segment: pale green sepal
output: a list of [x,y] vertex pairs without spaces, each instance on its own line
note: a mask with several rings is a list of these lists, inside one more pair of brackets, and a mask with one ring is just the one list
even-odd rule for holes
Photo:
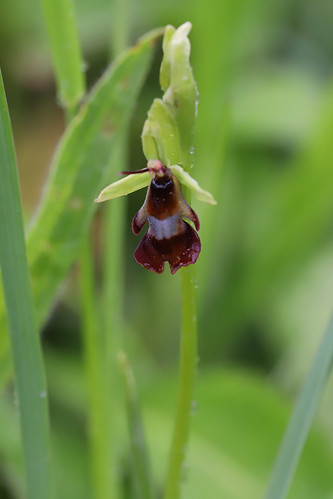
[[148,186],[150,182],[151,178],[149,172],[144,173],[136,174],[129,175],[122,179],[111,184],[102,190],[98,197],[95,201],[97,203],[102,202],[126,195]]
[[198,200],[205,202],[212,205],[216,205],[217,203],[213,197],[209,192],[204,190],[199,186],[198,182],[194,179],[179,165],[173,165],[169,167],[181,183],[190,189]]

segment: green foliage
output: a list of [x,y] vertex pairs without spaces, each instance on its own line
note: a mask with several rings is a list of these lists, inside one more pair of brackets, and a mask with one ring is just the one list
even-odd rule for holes
[[75,14],[71,0],[42,0],[43,8],[48,31],[58,88],[60,103],[67,108],[68,112],[73,115],[75,110],[85,93],[84,68],[77,36],[75,22]]
[[[229,369],[225,370],[200,371],[195,392],[195,404],[193,408],[192,427],[193,434],[185,472],[186,479],[183,484],[183,498],[200,499],[205,493],[210,497],[224,497],[235,499],[256,499],[264,496],[264,487],[272,466],[280,439],[289,416],[288,404],[267,382],[247,372]],[[164,472],[164,463],[167,458],[168,442],[172,427],[173,384],[172,380],[164,378],[149,382],[142,395],[145,406],[144,416],[147,424],[150,449],[153,455],[159,455],[159,460],[154,461],[153,471],[162,481]],[[328,444],[320,433],[313,431],[310,436],[301,461],[289,499],[300,499],[317,495],[323,498],[330,493],[333,484],[331,472],[332,458]],[[310,465],[314,462],[321,462],[321,467]]]
[[[123,128],[127,125],[131,111],[151,59],[154,40],[148,39],[133,49],[129,49],[104,75],[94,89],[65,134],[57,150],[51,174],[42,203],[28,235],[28,251],[38,315],[41,321],[45,318],[58,286],[75,258],[94,211],[94,199],[99,191],[105,177],[109,174],[107,169],[110,152],[120,138]],[[45,281],[40,280],[40,276],[44,276]]]
[[118,361],[123,383],[126,402],[129,436],[130,436],[132,456],[135,473],[135,487],[140,498],[149,499],[153,497],[150,466],[141,419],[140,411],[135,383],[134,375],[125,352],[120,351],[118,354]]
[[[195,153],[183,159],[181,141],[192,140],[192,127],[187,127],[188,137],[180,137],[177,119],[192,121],[196,109],[181,117],[169,107],[175,102],[174,93],[168,90],[172,75],[170,59],[165,57],[160,77],[164,96],[153,102],[142,134],[146,159],[159,158],[174,169],[195,164],[193,176],[219,201],[215,208],[191,199],[201,223],[202,252],[196,265],[198,304],[200,366],[191,424],[193,431],[187,452],[182,489],[183,497],[259,498],[264,495],[295,399],[311,364],[331,308],[332,245],[331,228],[332,198],[331,137],[332,131],[331,28],[332,6],[325,2],[310,10],[306,2],[208,0],[203,10],[201,2],[180,1],[128,3],[128,16],[124,2],[75,1],[78,26],[89,82],[99,79],[111,38],[115,51],[151,27],[168,25],[164,43],[165,54],[178,54],[176,45],[170,45],[176,27],[187,19],[193,24],[191,61],[200,92],[195,135]],[[35,224],[28,235],[37,313],[41,323],[48,316],[57,291],[62,307],[52,316],[43,336],[50,392],[56,480],[71,498],[90,499],[95,493],[85,419],[92,413],[84,382],[77,321],[79,306],[74,276],[61,294],[60,284],[81,252],[81,243],[96,207],[93,203],[101,188],[114,180],[116,171],[146,167],[138,139],[147,108],[158,94],[156,72],[160,54],[140,98],[127,103],[127,89],[115,88],[115,101],[119,98],[115,122],[137,100],[137,109],[126,151],[130,162],[126,164],[114,154],[121,141],[99,115],[100,125],[88,132],[90,153],[85,156],[86,142],[79,123],[94,115],[94,99],[90,97],[66,131],[54,160],[66,163],[56,183],[59,195],[49,200],[47,217],[36,216],[46,226],[37,237]],[[101,230],[99,216],[94,233],[97,315],[107,315],[102,355],[110,359],[119,337],[133,364],[152,464],[153,488],[160,497],[164,488],[177,380],[174,372],[179,338],[180,294],[176,289],[181,275],[152,275],[134,265],[132,254],[137,241],[130,235],[130,219],[143,201],[143,191],[123,200],[129,207],[110,202],[113,213],[110,224]],[[33,126],[36,121],[51,137],[56,117],[50,110],[43,122],[41,109],[52,108],[53,97],[44,26],[37,0],[14,0],[0,3],[1,59],[15,132],[24,198],[30,187],[25,178],[37,179],[33,167],[42,168],[39,152],[45,147]],[[318,408],[313,430],[305,437],[323,389],[311,387],[307,392],[305,410],[296,405],[297,429],[291,439],[289,430],[286,438],[294,451],[283,457],[281,486],[288,481],[301,446],[307,441],[288,496],[293,499],[328,497],[332,489],[332,414],[331,385]],[[16,499],[24,496],[24,480],[16,410],[7,389],[0,401],[0,484]],[[116,438],[116,472],[125,499],[135,497],[130,444],[118,392],[109,425]],[[4,382],[11,368],[2,304],[0,315],[0,374]],[[330,348],[326,348],[325,362],[316,363],[304,387],[328,372]],[[143,40],[131,53],[134,74],[139,75],[141,62],[151,58],[142,54]],[[67,119],[76,112],[80,85],[76,85],[76,97]],[[75,52],[76,77],[82,71],[81,56]],[[80,210],[75,192],[87,199],[87,206]],[[26,144],[35,152],[31,167],[27,159]],[[149,175],[119,182],[149,182]],[[120,138],[129,120],[126,116],[116,135]],[[112,393],[120,380],[112,379],[109,388]],[[185,184],[193,181],[179,170]],[[97,96],[102,80],[91,94]],[[289,402],[280,394],[288,392]],[[48,186],[43,203],[51,192]],[[45,248],[34,247],[38,240]],[[53,2],[60,9],[64,2]],[[101,100],[98,113],[104,112]]]
[[[67,129],[57,149],[53,162],[51,174],[46,187],[43,200],[29,230],[27,243],[33,290],[39,324],[46,319],[57,289],[77,256],[83,237],[87,230],[95,208],[93,201],[108,175],[108,163],[111,149],[120,139],[122,131],[128,122],[133,105],[151,60],[154,38],[147,38],[134,49],[129,49],[104,75],[92,91],[89,97]],[[1,355],[4,360],[8,354],[5,337],[2,337]]]
[[267,499],[278,499],[286,497],[310,428],[318,405],[331,370],[333,358],[333,316],[328,325],[321,343],[318,348],[312,365],[294,409],[289,425],[282,442],[272,474],[271,481],[266,495]]
[[[182,488],[184,498],[200,499],[206,493],[213,497],[221,495],[235,499],[256,499],[264,495],[265,483],[270,473],[279,443],[290,414],[290,403],[267,381],[244,370],[230,369],[218,369],[208,370],[200,369],[196,387],[192,418],[192,435]],[[55,454],[57,474],[62,480],[63,488],[73,491],[73,499],[89,498],[89,483],[87,479],[87,456],[82,435],[84,429],[79,423],[87,407],[84,392],[84,374],[82,368],[73,357],[46,354],[51,402],[62,409],[66,417],[66,424],[54,428],[61,440],[56,442]],[[175,375],[169,372],[160,376],[145,376],[146,381],[141,380],[140,395],[150,454],[155,486],[162,488],[169,448],[169,441],[172,429]],[[329,495],[333,485],[331,472],[333,460],[327,440],[317,426],[310,433],[289,497],[293,499],[316,496],[323,497]],[[2,436],[1,447],[13,455],[9,465],[16,483],[23,483],[19,467],[14,466],[19,447],[18,428],[13,417],[13,407],[1,400],[1,421],[8,421],[6,443]],[[68,424],[77,426],[76,431],[68,431]],[[321,466],[313,466],[314,461]]]
[[22,213],[15,152],[14,145],[2,77],[0,72],[0,146],[1,168],[0,193],[0,260],[3,289],[6,307],[6,312],[10,334],[11,349],[14,365],[16,386],[20,410],[20,419],[27,484],[26,492],[28,499],[48,499],[52,497],[51,474],[51,464],[49,440],[49,426],[47,396],[45,376],[36,324],[28,264],[25,245]]

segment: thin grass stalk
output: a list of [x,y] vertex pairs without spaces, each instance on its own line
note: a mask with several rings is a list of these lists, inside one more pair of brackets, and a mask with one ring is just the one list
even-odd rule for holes
[[[109,454],[113,486],[113,497],[118,497],[120,493],[120,484],[115,473],[117,465],[117,429],[120,416],[119,407],[119,380],[116,362],[116,355],[121,346],[121,336],[124,328],[122,312],[123,308],[124,292],[124,233],[126,206],[126,199],[120,198],[105,207],[103,219],[104,239],[103,265],[104,277],[102,292],[104,341],[105,348],[106,376],[107,385],[106,390],[108,422],[108,436]],[[113,0],[112,5],[111,22],[112,26],[110,44],[110,58],[114,59],[126,48],[128,39],[128,0]],[[128,134],[124,129],[122,137],[112,155],[110,161],[114,170],[122,171],[127,169],[127,158],[126,149]]]
[[90,237],[88,236],[83,243],[80,261],[80,279],[82,328],[83,332],[84,345],[85,368],[88,391],[89,412],[88,416],[90,453],[91,460],[94,497],[100,499],[115,497],[114,492],[114,486],[112,482],[109,437],[109,427],[107,391],[106,368],[100,323],[95,298],[95,285]]
[[[120,346],[120,335],[123,328],[122,319],[122,312],[124,293],[124,232],[126,208],[126,199],[122,197],[106,205],[104,215],[104,230],[105,238],[104,264],[105,276],[103,286],[104,319],[105,323],[107,361],[111,370],[110,375],[116,375],[115,363],[117,350]],[[128,6],[129,0],[112,0],[112,25],[110,55],[114,59],[126,48],[128,39]],[[114,171],[127,170],[127,149],[128,135],[125,129],[120,141],[110,160]]]
[[333,313],[316,353],[295,406],[277,456],[265,498],[268,499],[281,499],[286,498],[295,472],[321,397],[329,375],[331,371],[333,358]]
[[[120,415],[119,410],[120,406],[119,401],[120,396],[118,370],[116,364],[116,356],[121,344],[121,335],[124,328],[122,314],[124,287],[123,231],[126,206],[126,201],[121,198],[115,200],[107,206],[103,214],[104,244],[103,260],[104,278],[102,292],[103,336],[105,371],[105,395],[107,403],[108,425],[108,454],[110,461],[110,471],[112,475],[113,489],[113,497],[118,497],[120,492],[120,485],[115,472],[117,465],[117,431]],[[124,153],[124,137],[123,137],[111,159],[112,163],[122,166],[126,160],[120,156]]]
[[141,421],[141,417],[134,376],[132,369],[124,352],[120,351],[118,354],[118,361],[123,382],[126,401],[128,420],[128,425],[131,443],[132,457],[136,479],[136,492],[137,496],[143,499],[152,499],[153,497],[151,482],[149,461],[143,428]]
[[16,386],[19,404],[20,418],[27,485],[27,498],[32,499],[48,499],[52,497],[51,468],[49,434],[49,423],[46,381],[35,315],[25,243],[21,202],[14,145],[4,89],[0,72],[0,149],[1,163],[0,186],[0,258],[3,287],[10,333],[10,340],[14,366]]

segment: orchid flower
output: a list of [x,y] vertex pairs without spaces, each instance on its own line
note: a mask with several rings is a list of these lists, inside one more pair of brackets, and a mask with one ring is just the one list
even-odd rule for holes
[[[201,247],[200,239],[197,233],[200,227],[198,216],[185,200],[181,187],[181,182],[192,190],[198,198],[212,204],[217,204],[211,195],[199,187],[198,183],[178,165],[167,167],[159,160],[149,160],[146,169],[121,173],[129,174],[125,178],[106,187],[95,201],[101,202],[124,195],[149,185],[145,201],[143,205],[133,219],[132,228],[134,234],[139,234],[147,221],[150,227],[133,254],[139,264],[148,269],[157,273],[163,273],[165,262],[169,263],[172,275],[181,267],[195,263],[200,253]],[[187,222],[183,220],[183,216],[193,222],[196,230]]]

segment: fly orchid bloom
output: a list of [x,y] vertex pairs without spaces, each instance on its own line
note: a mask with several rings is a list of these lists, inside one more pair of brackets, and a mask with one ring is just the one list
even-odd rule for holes
[[194,223],[196,230],[199,230],[200,224],[197,216],[193,209],[186,203],[179,181],[166,166],[156,160],[147,168],[152,178],[149,186],[144,204],[132,220],[132,229],[135,235],[139,233],[147,221],[149,222],[149,229],[143,237],[134,254],[136,261],[144,267],[157,273],[163,272],[165,261],[169,263],[172,275],[181,267],[195,263],[201,250],[201,243],[197,232],[181,217],[185,217]]
[[[180,181],[196,192],[198,198],[215,205],[214,198],[207,192],[202,190],[194,179],[193,179],[178,165],[167,167],[159,160],[149,160],[147,168],[135,171],[123,172],[127,177],[110,185],[101,192],[96,202],[105,201],[136,190],[149,184],[146,198],[142,207],[134,217],[132,223],[133,234],[139,234],[148,220],[149,226],[148,231],[143,237],[134,254],[136,261],[144,267],[157,273],[163,273],[165,262],[169,263],[172,275],[181,267],[195,263],[201,251],[201,243],[198,234],[190,224],[183,220],[183,216],[193,222],[197,232],[200,226],[198,217],[192,208],[187,203],[182,192]],[[139,174],[142,179],[131,180]]]

